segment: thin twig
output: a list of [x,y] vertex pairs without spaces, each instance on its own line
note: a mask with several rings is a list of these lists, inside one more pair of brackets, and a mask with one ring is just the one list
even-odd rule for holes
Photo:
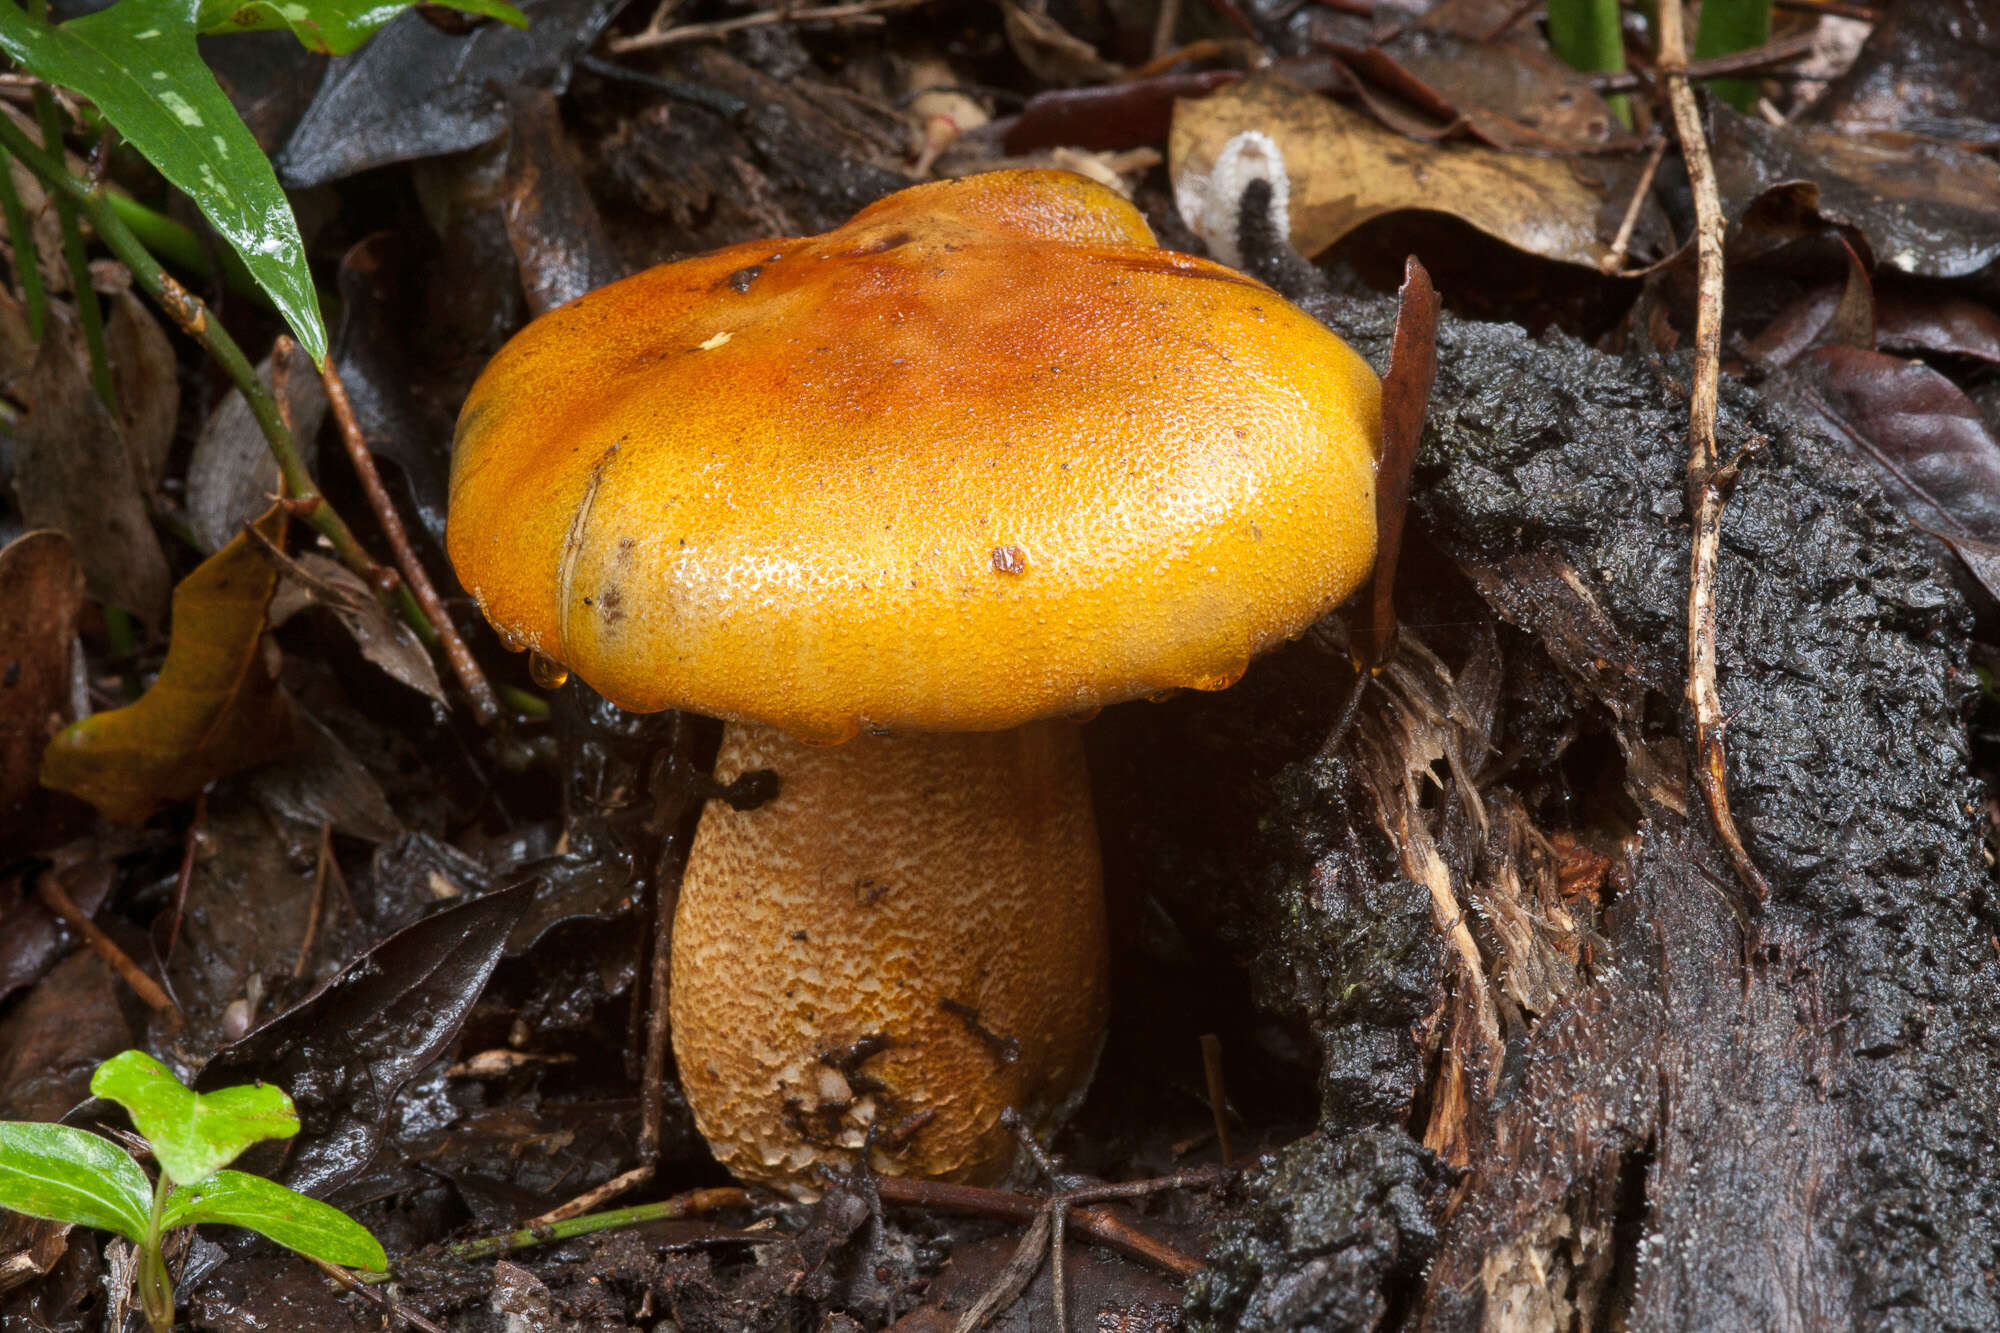
[[396,509],[381,479],[334,360],[328,357],[320,376],[347,452],[404,581],[434,628],[435,637],[481,724],[490,726],[500,715],[500,706],[490,685],[443,604],[411,544]]
[[[89,380],[102,404],[115,416],[119,410],[111,372],[102,307],[91,284],[88,258],[77,216],[77,202],[60,192],[52,197],[57,215],[61,247],[72,288],[72,294],[89,358]],[[63,118],[50,89],[45,84],[34,89],[34,107],[46,150],[59,159],[64,155]]]
[[[1692,81],[1720,77],[1757,75],[1771,72],[1774,68],[1810,54],[1814,46],[1814,33],[1803,33],[1780,38],[1751,49],[1684,63],[1685,76]],[[1645,87],[1649,81],[1645,73],[1621,71],[1594,76],[1591,80],[1593,90],[1602,94],[1634,91]],[[1658,73],[1667,74],[1666,62],[1663,57],[1659,62]]]
[[1159,62],[1166,58],[1175,48],[1175,37],[1180,15],[1180,0],[1162,0],[1156,18],[1151,47],[1151,62]]
[[669,883],[666,875],[657,875],[655,893],[653,935],[648,982],[639,1152],[647,1170],[656,1165],[661,1147],[664,1119],[664,1081],[667,1075],[671,1028],[669,1001],[671,974],[671,945],[673,924],[678,898],[678,875]]
[[846,3],[794,9],[785,6],[731,19],[686,25],[662,30],[651,26],[630,36],[608,40],[606,46],[614,55],[689,41],[716,38],[747,29],[783,23],[823,21],[852,21],[872,19],[883,13],[930,3],[930,0],[850,0]]
[[1667,137],[1661,136],[1656,141],[1634,189],[1627,208],[1609,251],[1600,261],[1600,270],[1609,275],[1618,276],[1623,268],[1625,255],[1644,204],[1650,193],[1667,145]]
[[142,970],[132,958],[82,911],[59,882],[58,872],[50,871],[33,877],[33,890],[40,901],[80,933],[97,953],[115,969],[137,995],[152,1009],[165,1013],[177,1013],[177,1006],[156,981]]
[[304,977],[320,919],[328,873],[332,858],[331,836],[332,826],[331,821],[324,821],[321,827],[315,876],[307,921],[292,973],[295,980]]
[[1663,74],[1695,202],[1698,287],[1687,484],[1692,529],[1688,613],[1688,698],[1695,732],[1695,776],[1719,837],[1740,881],[1759,903],[1769,898],[1769,885],[1743,845],[1729,805],[1723,737],[1725,722],[1717,684],[1717,572],[1725,481],[1718,476],[1715,434],[1722,321],[1725,227],[1713,165],[1688,75],[1681,0],[1658,0],[1658,64]]
[[206,813],[206,788],[196,794],[194,814],[185,836],[183,854],[177,874],[168,939],[161,958],[162,967],[171,961],[177,945],[196,858],[199,837]]
[[421,1333],[446,1333],[439,1325],[407,1307],[384,1292],[378,1291],[346,1269],[312,1255],[305,1256],[340,1285],[376,1305],[384,1314],[400,1320]]
[[953,1327],[953,1333],[977,1333],[992,1317],[1011,1306],[1027,1288],[1040,1266],[1049,1241],[1053,1224],[1050,1209],[1038,1208],[1004,1269],[974,1304],[966,1310]]
[[608,1180],[561,1205],[529,1220],[525,1227],[530,1230],[548,1227],[592,1212],[614,1198],[619,1197],[651,1179],[654,1169],[652,1163],[644,1163]]
[[1057,1333],[1069,1333],[1070,1327],[1068,1315],[1067,1286],[1064,1251],[1069,1207],[1060,1197],[1051,1202],[1050,1254],[1052,1289],[1052,1303]]
[[1199,1039],[1207,1092],[1213,1117],[1220,1161],[1226,1166],[1230,1164],[1233,1156],[1226,1115],[1227,1097],[1222,1070],[1220,1037],[1213,1033],[1203,1033]]
[[[1047,1201],[1016,1193],[954,1183],[889,1176],[876,1177],[876,1187],[885,1202],[991,1217],[1029,1225],[1046,1212]],[[1205,1264],[1174,1247],[1132,1227],[1105,1209],[1078,1208],[1071,1219],[1076,1230],[1097,1242],[1183,1279],[1202,1269]],[[1070,1206],[1101,1199],[1134,1197],[1166,1189],[1213,1185],[1226,1178],[1226,1172],[1194,1171],[1124,1185],[1092,1187],[1059,1195]]]

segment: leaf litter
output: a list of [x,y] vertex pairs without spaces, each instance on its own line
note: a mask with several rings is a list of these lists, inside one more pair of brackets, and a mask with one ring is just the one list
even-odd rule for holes
[[[1130,988],[1094,1093],[1057,1149],[1066,1168],[1129,1181],[1213,1159],[1215,1116],[1260,1164],[1219,1196],[1188,1190],[1130,1204],[1126,1221],[1211,1262],[1190,1288],[1073,1243],[1062,1249],[1070,1314],[1104,1327],[1473,1326],[1483,1309],[1716,1310],[1724,1288],[1671,1256],[1721,1235],[1747,1269],[1831,1215],[1951,1319],[1998,1314],[1991,1292],[1955,1282],[1869,1210],[1895,1170],[1929,1232],[1977,1247],[1990,1200],[1922,1164],[2000,1135],[1927,1087],[1978,1086],[1995,1027],[1978,924],[1946,905],[1982,895],[1969,777],[1995,761],[1956,721],[1979,631],[1882,493],[1981,568],[2000,489],[1983,367],[1994,362],[1991,131],[1936,23],[1881,24],[1817,111],[1778,78],[1760,84],[1784,125],[1708,110],[1731,235],[1724,434],[1761,447],[1724,522],[1722,681],[1740,819],[1780,891],[1753,931],[1705,887],[1729,876],[1689,812],[1679,692],[1679,435],[1693,307],[1686,189],[1645,118],[1626,136],[1589,78],[1557,67],[1510,4],[1447,4],[1415,22],[1345,6],[1149,13],[1151,48],[1090,7],[1055,3],[941,17],[932,7],[739,31],[577,62],[606,23],[634,38],[650,16],[542,5],[530,30],[446,31],[413,13],[339,69],[280,157],[290,181],[331,181],[346,215],[309,239],[343,263],[342,369],[436,577],[449,427],[465,385],[524,314],[614,273],[744,238],[823,229],[921,169],[1068,161],[1130,189],[1169,244],[1201,245],[1171,200],[1241,130],[1267,133],[1285,158],[1294,255],[1243,252],[1380,360],[1389,326],[1376,297],[1416,248],[1449,306],[1550,331],[1539,341],[1448,315],[1396,598],[1406,645],[1372,684],[1356,679],[1338,624],[1261,662],[1226,695],[1112,709],[1089,732],[1109,874],[1136,923],[1120,961]],[[96,867],[64,882],[142,960],[149,925],[187,1022],[150,1021],[155,1049],[216,1085],[262,1077],[288,1087],[308,1121],[281,1172],[358,1210],[411,1256],[465,1228],[511,1227],[652,1160],[662,1193],[716,1180],[670,1081],[652,1145],[637,1134],[651,903],[671,890],[714,728],[696,719],[622,719],[572,683],[549,699],[460,600],[449,605],[483,663],[526,710],[489,730],[449,707],[427,652],[356,577],[298,539],[238,545],[278,488],[246,418],[222,437],[197,362],[132,324],[123,422],[72,392],[97,480],[72,493],[27,425],[11,461],[17,496],[90,494],[56,515],[90,578],[34,631],[36,710],[84,702],[111,728],[120,687],[100,606],[126,606],[159,632],[124,668],[181,703],[100,794],[135,830],[69,817],[16,831],[24,854]],[[852,1185],[808,1208],[774,1201],[514,1253],[505,1272],[431,1251],[405,1271],[401,1297],[432,1319],[472,1327],[500,1305],[521,1319],[703,1328],[948,1328],[1007,1279],[990,1327],[1028,1327],[1055,1303],[1046,1242],[1029,1279],[1004,1274],[1033,1200],[969,1219]],[[114,975],[24,888],[40,869],[0,864],[0,1054],[47,1115],[81,1090],[32,1075],[126,1043]],[[271,1258],[196,1245],[189,1315],[203,1328],[276,1318],[332,1327],[361,1306]],[[186,523],[279,598],[276,614],[241,598],[229,635],[165,602],[207,566],[159,538],[151,619],[135,562],[102,560],[114,512],[148,535]],[[106,1258],[75,1238],[0,1306],[50,1322],[80,1309]],[[1715,1126],[1797,1123],[1801,1137],[1724,1163],[1657,1107],[1671,1086]],[[1865,1310],[1879,1295],[1822,1248],[1769,1289]],[[192,704],[183,659],[204,640],[271,694]],[[905,101],[945,86],[975,111],[938,147]],[[1787,1100],[1798,1049],[1843,1097],[1831,1109]],[[472,97],[450,71],[487,46],[507,53]],[[1217,1034],[1228,1108],[1212,1105],[1197,1037]],[[27,359],[0,392],[29,406],[53,370]],[[314,467],[345,509],[356,484],[331,450]],[[176,742],[230,718],[244,745]],[[495,141],[513,121],[518,153],[439,158]],[[1845,441],[1887,480],[1862,482],[1832,445]],[[1929,958],[1890,941],[1898,920],[1918,922]],[[657,20],[701,25],[736,13],[715,4]],[[261,767],[257,733],[298,743]],[[1742,1010],[1748,1035],[1718,1032],[1711,1016]],[[1249,239],[1225,202],[1212,234]]]

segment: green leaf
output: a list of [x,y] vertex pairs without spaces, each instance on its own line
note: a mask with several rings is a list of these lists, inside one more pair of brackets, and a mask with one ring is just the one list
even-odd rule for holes
[[144,1172],[127,1153],[99,1135],[57,1124],[33,1122],[0,1122],[0,1207],[36,1217],[94,1227],[140,1241],[146,1237],[152,1188]]
[[163,1228],[202,1223],[224,1223],[247,1228],[300,1253],[343,1266],[381,1272],[388,1266],[383,1248],[366,1229],[338,1209],[260,1177],[224,1170],[193,1186],[176,1189],[169,1197],[163,1215]]
[[189,195],[237,252],[317,364],[323,362],[327,339],[295,217],[268,161],[199,56],[195,41],[200,0],[121,0],[108,9],[54,27],[35,21],[14,4],[0,0],[0,49],[32,73],[88,97],[112,125],[171,182]]
[[177,1185],[202,1181],[257,1141],[294,1136],[300,1126],[290,1098],[280,1089],[265,1084],[242,1085],[200,1095],[185,1087],[163,1064],[139,1051],[127,1050],[101,1064],[92,1076],[91,1092],[124,1105],[138,1130],[147,1138],[166,1176]]
[[[197,27],[204,35],[288,28],[306,48],[332,55],[343,55],[359,47],[378,29],[418,0],[253,0],[202,0]],[[446,7],[466,13],[495,19],[525,29],[527,20],[520,10],[502,0],[442,0]]]

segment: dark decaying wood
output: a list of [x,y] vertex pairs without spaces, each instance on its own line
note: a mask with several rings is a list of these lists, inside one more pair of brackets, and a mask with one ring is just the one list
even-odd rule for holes
[[[1977,1327],[2000,1318],[1992,1264],[2000,1199],[1994,1171],[2000,960],[1963,735],[1965,608],[1930,554],[1826,437],[1730,381],[1721,386],[1715,449],[1725,458],[1759,436],[1771,442],[1721,517],[1716,596],[1718,694],[1730,727],[1728,782],[1746,846],[1773,886],[1768,906],[1753,915],[1689,785],[1682,708],[1689,529],[1684,487],[1687,357],[1609,357],[1568,341],[1446,319],[1411,523],[1434,550],[1401,580],[1406,644],[1366,699],[1350,748],[1291,763],[1255,733],[1208,757],[1259,811],[1229,928],[1255,939],[1259,992],[1302,1021],[1322,1052],[1320,1130],[1251,1174],[1247,1208],[1223,1227],[1193,1305],[1196,1327],[1495,1329]],[[1301,647],[1254,681],[1264,716],[1309,716],[1304,699],[1341,696],[1346,654]],[[1314,305],[1380,364],[1391,327],[1387,302],[1362,298]],[[1149,829],[1175,855],[1170,813]],[[1418,910],[1426,930],[1392,928]]]

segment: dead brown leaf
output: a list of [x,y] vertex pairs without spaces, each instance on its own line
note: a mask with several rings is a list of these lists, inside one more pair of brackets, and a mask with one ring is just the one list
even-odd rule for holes
[[1123,73],[1120,67],[1104,59],[1092,45],[1068,32],[1061,24],[1037,8],[1007,0],[1001,0],[1006,35],[1011,48],[1023,65],[1043,83],[1062,87],[1111,81]]
[[43,750],[65,723],[71,650],[84,595],[84,578],[67,535],[45,530],[26,534],[0,549],[0,831],[4,831],[14,805],[36,788]]
[[129,611],[155,629],[164,624],[172,581],[165,556],[147,513],[142,482],[134,466],[121,425],[97,397],[87,377],[88,358],[75,315],[64,305],[52,302],[41,350],[21,391],[29,409],[16,437],[14,485],[28,525],[61,530],[71,538],[92,598]]
[[[246,535],[240,535],[187,576],[175,591],[172,639],[158,679],[135,704],[78,721],[60,734],[44,753],[42,783],[81,796],[114,821],[141,822],[163,803],[192,796],[211,780],[274,758],[295,743],[291,706],[277,684],[278,653],[265,636],[267,609],[279,575]],[[266,536],[276,541],[283,530],[283,512],[275,508],[257,523]]]
[[1808,125],[1772,126],[1718,107],[1714,116],[1714,161],[1725,215],[1741,219],[1756,204],[1769,211],[1776,196],[1789,195],[1788,210],[1849,229],[1864,238],[1876,261],[1908,275],[1938,278],[1968,277],[2000,258],[2000,164],[1980,154],[1894,132],[1863,133]]
[[180,398],[177,361],[171,344],[154,316],[128,287],[106,298],[111,308],[105,330],[119,409],[128,448],[140,483],[150,491],[164,474],[177,425]]
[[23,303],[4,285],[0,285],[0,391],[11,391],[29,372],[37,356],[37,348],[30,332]]
[[1302,253],[1312,257],[1373,217],[1408,209],[1445,212],[1526,253],[1597,270],[1618,219],[1603,215],[1622,209],[1630,186],[1621,189],[1625,168],[1613,163],[1594,163],[1603,174],[1600,184],[1587,183],[1568,160],[1505,153],[1477,144],[1416,142],[1386,130],[1370,118],[1273,75],[1258,75],[1177,108],[1170,143],[1170,171],[1176,183],[1188,172],[1208,172],[1226,141],[1244,130],[1262,130],[1279,145],[1290,173],[1291,242]]
[[[429,653],[408,627],[387,612],[382,603],[356,575],[330,558],[309,553],[293,560],[274,544],[258,541],[259,548],[307,602],[325,607],[339,619],[365,657],[393,678],[445,706],[449,704]],[[275,624],[287,617],[292,607],[282,613],[274,605],[272,619]]]
[[[200,431],[188,469],[187,502],[189,524],[210,550],[218,550],[240,533],[244,525],[266,511],[281,485],[279,469],[244,397],[232,388]],[[289,366],[289,415],[295,444],[310,470],[317,463],[316,437],[326,411],[326,396],[312,361],[294,345]],[[258,377],[269,390],[273,382],[271,358],[258,365]]]

